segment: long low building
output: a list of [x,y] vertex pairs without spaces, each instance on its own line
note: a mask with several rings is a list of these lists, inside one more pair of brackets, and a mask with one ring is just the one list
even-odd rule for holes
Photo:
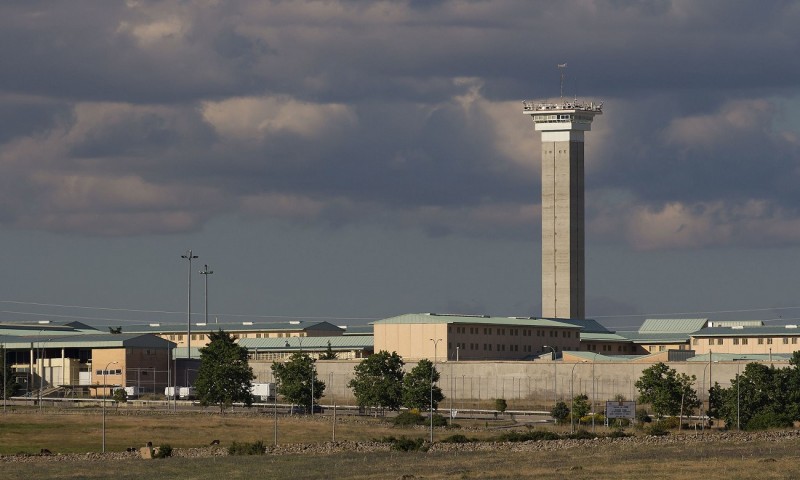
[[530,359],[549,352],[555,354],[567,350],[579,350],[581,326],[555,320],[529,317],[494,317],[479,315],[465,315],[426,313],[402,315],[373,322],[375,351],[396,352],[406,360],[433,359],[437,361],[454,360],[513,360]]

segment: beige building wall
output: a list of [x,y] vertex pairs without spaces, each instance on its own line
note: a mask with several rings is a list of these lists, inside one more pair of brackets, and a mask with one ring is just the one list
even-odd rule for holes
[[684,342],[679,343],[675,343],[669,344],[662,343],[652,344],[639,344],[637,350],[633,353],[640,354],[645,354],[661,352],[672,350],[689,350],[691,349],[688,343]]
[[710,351],[714,353],[749,354],[792,353],[800,349],[800,332],[793,334],[764,336],[720,337],[693,337],[690,341],[692,349],[699,355],[706,354]]
[[636,346],[630,343],[620,342],[587,341],[581,341],[579,350],[581,351],[596,352],[605,355],[630,355],[635,354],[638,350]]
[[580,341],[578,328],[561,328],[512,325],[455,323],[456,324],[413,324],[375,323],[374,328],[374,338],[375,352],[381,351],[396,352],[405,359],[416,360],[424,358],[433,360],[434,346],[430,339],[435,338],[442,339],[437,348],[437,361],[472,360],[515,360],[552,351],[544,345],[552,347],[558,352],[578,349]]
[[585,315],[584,180],[584,143],[580,141],[546,141],[542,140],[542,258],[542,317],[583,319]]
[[[92,370],[92,385],[113,385],[126,386],[126,351],[123,347],[115,349],[93,349],[91,366]],[[97,396],[112,395],[112,388],[98,388],[91,389],[91,395]],[[108,373],[103,375],[104,370]]]
[[[311,334],[302,330],[274,332],[275,331],[265,331],[259,332],[250,330],[248,331],[240,331],[226,330],[234,339],[243,338],[291,338],[311,336],[331,336],[332,331],[322,331]],[[173,342],[177,344],[176,346],[186,348],[188,345],[186,330],[182,332],[166,332],[155,334],[159,337]],[[191,333],[191,342],[192,348],[201,348],[205,346],[209,343],[207,332],[197,333]]]

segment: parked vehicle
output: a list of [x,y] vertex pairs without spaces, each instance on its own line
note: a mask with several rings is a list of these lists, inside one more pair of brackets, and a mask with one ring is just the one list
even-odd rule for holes
[[254,397],[256,401],[264,402],[274,400],[276,395],[276,383],[253,383],[252,386],[251,393]]

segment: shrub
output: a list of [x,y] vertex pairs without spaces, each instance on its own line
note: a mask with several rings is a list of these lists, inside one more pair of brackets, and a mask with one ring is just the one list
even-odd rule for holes
[[597,435],[588,431],[584,429],[580,429],[573,433],[568,435],[567,438],[574,439],[592,439],[597,438]]
[[397,438],[393,436],[385,437],[377,441],[391,444],[391,449],[398,451],[427,451],[424,439],[420,438],[413,439],[403,436]]
[[667,429],[662,425],[662,422],[655,422],[648,426],[646,430],[647,434],[655,436],[663,436],[669,433]]
[[610,421],[610,427],[615,428],[620,428],[618,429],[624,428],[630,426],[630,420],[626,418],[617,418]]
[[425,418],[421,416],[418,412],[409,411],[401,412],[401,413],[394,417],[393,422],[394,426],[408,426],[421,425],[425,424]]
[[548,430],[533,430],[526,432],[517,432],[513,431],[502,434],[498,437],[498,441],[513,442],[536,441],[557,440],[561,438],[558,434]]
[[466,443],[470,443],[478,440],[473,438],[473,439],[469,438],[464,435],[460,434],[456,434],[445,438],[440,441],[442,443],[455,443],[459,444]]
[[632,435],[628,434],[621,429],[615,429],[607,436],[610,438],[624,438]]
[[570,410],[566,403],[562,401],[558,401],[552,409],[550,413],[557,423],[561,424],[565,423],[568,418],[570,414]]
[[[447,426],[447,419],[443,416],[438,414],[434,414],[433,417],[433,426],[436,427],[442,427]],[[426,419],[425,424],[429,424],[430,423],[430,419]]]
[[499,398],[495,400],[495,410],[500,411],[498,412],[503,413],[506,411],[507,407],[507,402],[505,399]]
[[790,416],[769,411],[756,413],[745,425],[745,430],[761,430],[773,428],[784,428],[793,426],[793,422]]
[[642,408],[636,410],[635,418],[638,423],[650,423],[652,420],[646,409]]
[[154,455],[154,458],[164,458],[171,457],[172,455],[172,450],[173,450],[171,446],[167,444],[166,444],[158,447],[158,448]]
[[656,423],[660,425],[662,428],[669,429],[676,429],[680,427],[680,419],[677,417],[665,417],[660,420]]
[[259,441],[251,443],[245,442],[239,443],[235,442],[229,447],[228,451],[229,455],[263,455],[266,451],[266,447],[260,439]]

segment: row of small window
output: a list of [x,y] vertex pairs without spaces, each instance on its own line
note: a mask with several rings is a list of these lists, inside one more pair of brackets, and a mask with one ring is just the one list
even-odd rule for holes
[[[183,341],[185,335],[181,334],[169,334],[168,339],[174,341]],[[206,335],[204,334],[191,334],[191,340],[206,340]],[[230,336],[235,339],[242,338],[248,338],[248,334],[244,333],[240,334],[237,333]],[[270,333],[255,333],[255,338],[270,338]],[[288,338],[292,336],[290,333],[277,333],[274,337],[281,338],[285,337]],[[299,336],[305,336],[303,333]]]
[[[717,338],[716,339],[712,338],[707,339],[709,345],[722,345],[726,344],[725,340],[731,340],[733,345],[748,345],[748,338],[741,338],[735,337],[731,339]],[[798,344],[798,337],[781,337],[782,344]],[[765,338],[761,337],[757,339],[757,344],[761,345],[765,344],[772,345],[774,339],[769,337]],[[699,339],[694,338],[692,343],[695,345],[699,345]]]
[[[481,343],[475,343],[456,343],[456,348],[463,350],[481,350]],[[508,351],[515,352],[520,352],[520,345],[508,345]],[[522,351],[524,352],[533,353],[533,345],[522,345]],[[482,346],[482,350],[487,351],[493,351],[493,344],[484,343]],[[496,344],[496,351],[506,351],[506,345],[502,344]],[[452,350],[453,346],[452,342],[448,342],[448,349]],[[557,346],[555,350],[559,350]]]
[[[613,351],[613,345],[602,344],[602,351],[607,352]],[[624,352],[628,351],[628,345],[617,345],[617,352]],[[598,351],[598,344],[587,344],[587,350],[592,351]]]
[[[546,337],[546,330],[537,330],[513,328],[498,328],[494,329],[490,327],[483,327],[483,335],[490,335],[494,334],[499,335],[519,336],[521,331],[522,336],[534,336],[534,332],[536,337]],[[458,334],[467,334],[467,329],[469,334],[481,334],[481,327],[463,327],[457,326],[455,333]],[[571,338],[571,331],[564,330],[561,333],[562,338]],[[549,337],[558,337],[558,331],[554,330],[549,330]]]
[[111,370],[104,370],[100,369],[102,370],[96,370],[96,375],[100,376],[105,375],[119,375],[123,374],[121,369]]

